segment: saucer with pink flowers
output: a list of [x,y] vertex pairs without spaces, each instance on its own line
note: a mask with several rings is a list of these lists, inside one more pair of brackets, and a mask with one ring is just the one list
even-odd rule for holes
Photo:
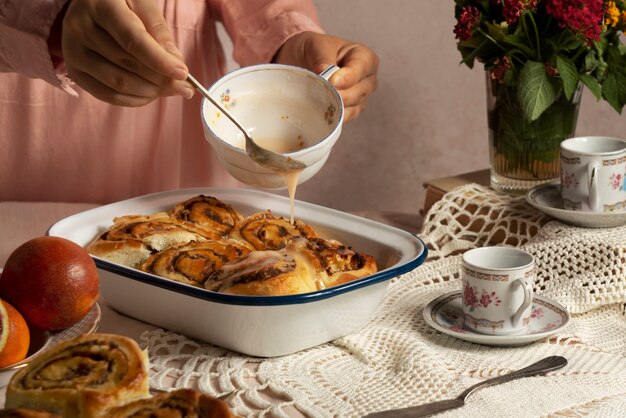
[[464,327],[464,319],[462,307],[462,293],[460,289],[440,296],[429,303],[423,311],[423,317],[430,326],[443,333],[463,340],[484,345],[499,346],[515,346],[528,344],[548,337],[562,330],[569,323],[570,315],[566,309],[556,302],[535,294],[533,300],[530,326],[526,331],[512,335],[492,335],[482,334]]

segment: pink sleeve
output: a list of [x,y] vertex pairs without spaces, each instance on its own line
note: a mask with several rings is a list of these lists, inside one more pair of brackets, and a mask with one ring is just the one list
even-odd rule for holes
[[306,31],[323,32],[313,3],[309,0],[209,0],[212,9],[218,14],[217,18],[222,21],[232,40],[234,48],[233,53],[234,59],[242,66],[269,62],[283,43],[293,35]]
[[47,39],[56,16],[68,0],[5,0],[0,2],[0,72],[15,72],[31,78],[38,78],[74,94],[76,93],[70,88],[71,82],[63,73],[63,68],[55,68],[48,49]]

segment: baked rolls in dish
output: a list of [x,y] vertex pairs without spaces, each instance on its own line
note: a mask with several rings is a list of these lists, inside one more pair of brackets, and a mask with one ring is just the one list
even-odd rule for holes
[[35,357],[27,366],[17,371],[10,381],[6,393],[6,407],[42,410],[58,414],[65,418],[82,418],[106,416],[106,409],[149,396],[148,369],[148,361],[146,353],[142,351],[134,340],[123,336],[108,334],[92,334],[65,341]]
[[282,248],[287,239],[301,236],[307,238],[315,237],[316,233],[312,227],[297,219],[291,224],[290,220],[284,217],[276,216],[269,210],[257,213],[245,218],[236,224],[230,234],[230,238],[238,240],[244,243],[254,250],[276,250]]
[[155,418],[159,417],[210,418],[234,418],[226,404],[222,401],[194,390],[188,389],[180,389],[175,391],[157,394],[150,398],[135,401],[112,409],[108,411],[107,418]]
[[166,213],[157,213],[152,215],[131,215],[114,218],[112,226],[93,241],[87,248],[91,254],[107,260],[131,267],[135,267],[146,260],[153,252],[159,251],[174,245],[187,243],[193,241],[204,241],[222,238],[223,234],[216,230],[189,222],[172,218]]
[[212,196],[200,195],[177,204],[174,208],[168,212],[169,216],[175,219],[186,221],[217,231],[221,235],[228,235],[238,221],[243,220],[243,216],[239,213],[231,206]]
[[146,261],[139,266],[140,270],[183,283],[195,286],[202,286],[208,277],[220,269],[226,263],[234,260],[246,254],[250,253],[250,249],[237,241],[225,239],[202,242],[192,242],[167,248],[150,256]]
[[111,227],[92,242],[86,249],[93,255],[133,268],[178,282],[219,292],[243,295],[272,296],[313,292],[370,275],[377,271],[377,264],[373,257],[358,252],[335,240],[319,237],[313,227],[298,219],[291,221],[268,210],[245,217],[234,208],[214,197],[199,195],[174,205],[171,209],[151,215],[132,215],[115,218]]

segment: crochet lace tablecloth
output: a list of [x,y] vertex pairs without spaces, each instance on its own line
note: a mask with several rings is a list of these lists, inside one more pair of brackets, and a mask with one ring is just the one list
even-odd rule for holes
[[[276,417],[299,416],[322,417],[358,417],[370,412],[425,403],[458,396],[464,389],[482,380],[518,369],[549,355],[562,355],[570,362],[561,370],[484,389],[472,394],[464,407],[444,413],[442,417],[580,417],[626,417],[626,226],[603,229],[585,229],[567,225],[551,219],[525,203],[524,198],[503,195],[481,186],[471,184],[455,189],[434,205],[428,213],[420,236],[430,248],[429,260],[418,268],[391,281],[387,297],[366,325],[359,331],[326,344],[283,357],[266,359],[250,358],[164,330],[144,332],[141,343],[150,351],[152,388],[163,390],[190,386],[216,396],[230,394],[227,399],[234,412],[242,416]],[[534,292],[561,303],[573,315],[570,324],[552,337],[520,347],[490,347],[462,341],[434,330],[422,319],[422,310],[433,298],[460,288],[461,253],[470,248],[497,244],[519,246],[536,256],[539,271]]]

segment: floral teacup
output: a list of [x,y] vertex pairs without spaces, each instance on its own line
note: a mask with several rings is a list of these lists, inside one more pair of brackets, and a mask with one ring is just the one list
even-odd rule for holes
[[536,274],[534,256],[520,249],[508,247],[485,247],[469,250],[463,254],[462,293],[462,305],[464,317],[464,327],[483,334],[498,335],[507,335],[525,332],[529,327],[531,319],[531,308],[533,297],[533,285]]
[[564,208],[569,210],[595,212],[615,212],[626,211],[626,141],[609,137],[598,136],[594,137],[580,137],[567,139],[561,143],[561,194]]

